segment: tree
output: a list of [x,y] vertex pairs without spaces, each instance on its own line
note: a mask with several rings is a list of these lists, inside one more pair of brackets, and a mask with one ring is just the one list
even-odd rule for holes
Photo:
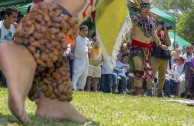
[[176,31],[178,34],[179,35],[185,39],[190,42],[194,42],[194,36],[193,38],[194,30],[194,13],[194,1],[192,0],[151,0],[151,3],[155,6],[156,6],[170,14],[176,18],[177,21],[176,28],[177,26]]

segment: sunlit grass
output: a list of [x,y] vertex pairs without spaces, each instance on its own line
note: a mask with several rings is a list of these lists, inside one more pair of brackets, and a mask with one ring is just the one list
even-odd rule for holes
[[[116,125],[114,126],[133,125],[138,125],[143,126],[141,125],[149,126],[162,125],[166,126],[166,125],[170,126],[187,125],[194,125],[194,107],[189,107],[183,104],[168,102],[169,98],[141,97],[135,97],[127,95],[117,95],[100,93],[74,92],[74,98],[72,104],[82,113],[92,120],[92,121],[84,125],[102,125],[109,126]],[[66,121],[47,120],[34,117],[34,113],[36,108],[35,104],[27,99],[26,102],[26,110],[30,117],[31,122],[27,126],[72,126],[83,125]],[[11,122],[15,122],[19,124],[15,118],[11,114],[8,108],[7,103],[7,89],[0,89],[0,125],[6,125]]]

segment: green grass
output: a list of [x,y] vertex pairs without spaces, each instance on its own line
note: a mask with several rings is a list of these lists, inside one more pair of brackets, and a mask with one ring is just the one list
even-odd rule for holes
[[[113,125],[118,126],[126,126],[130,125],[134,126],[138,125],[142,126],[154,126],[158,125],[167,126],[192,125],[194,125],[194,107],[189,107],[183,104],[168,102],[169,98],[159,98],[151,97],[153,98],[145,97],[135,97],[127,95],[118,95],[99,93],[76,92],[73,99],[72,104],[82,113],[92,120],[92,121],[84,125],[96,126],[100,125],[111,126]],[[25,126],[69,126],[67,125],[73,126],[82,125],[76,123],[65,121],[47,120],[34,117],[35,108],[36,110],[36,105],[32,102],[27,99],[26,104],[26,109],[31,121],[30,123]],[[6,125],[10,122],[16,122],[18,123],[16,119],[11,114],[7,106],[7,89],[0,89],[0,125]]]

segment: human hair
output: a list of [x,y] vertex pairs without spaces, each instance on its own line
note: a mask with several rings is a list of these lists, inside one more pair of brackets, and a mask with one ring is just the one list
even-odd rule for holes
[[96,32],[93,32],[91,36],[91,40],[92,39],[96,36]]
[[160,18],[159,17],[156,21],[157,25],[158,24],[164,25],[164,21]]
[[124,54],[123,53],[122,58],[126,56],[129,57],[129,55],[128,54]]
[[83,24],[80,26],[80,31],[84,28],[88,28],[88,26]]
[[4,11],[1,11],[0,14],[0,20],[3,20],[4,18]]
[[15,7],[7,7],[6,9],[5,7],[4,14],[5,15],[6,15],[10,16],[13,12],[18,13],[17,8]]

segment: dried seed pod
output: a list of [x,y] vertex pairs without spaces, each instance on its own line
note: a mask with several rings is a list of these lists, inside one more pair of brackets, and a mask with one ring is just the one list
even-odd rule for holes
[[31,46],[28,47],[31,52],[34,53],[35,53],[36,49],[35,47]]
[[59,98],[60,101],[67,101],[67,99],[68,99],[66,95],[61,95]]
[[23,36],[23,30],[18,30],[20,31],[16,31],[14,36],[17,38],[19,38]]
[[50,97],[52,95],[47,91],[45,91],[44,94],[46,97]]
[[53,92],[53,88],[50,84],[47,89],[47,90],[51,95]]
[[62,16],[63,20],[64,21],[70,20],[68,19],[71,18],[67,15],[64,15]]
[[41,91],[45,92],[47,90],[47,86],[46,85],[42,85],[40,86],[41,90]]
[[74,17],[71,17],[68,22],[69,22],[71,27],[72,27],[76,24],[78,23],[78,19]]
[[61,93],[63,93],[63,91],[65,87],[64,85],[58,85],[58,91]]
[[35,52],[34,56],[37,60],[38,59],[40,58],[40,54],[36,53]]
[[31,43],[32,46],[37,48],[38,46],[40,49],[41,45],[38,41],[33,41],[35,42]]
[[37,32],[35,32],[34,31],[33,36],[36,40],[39,40],[43,38],[43,35]]
[[56,99],[57,97],[55,94],[51,94],[50,99]]
[[22,44],[23,42],[24,41],[20,38],[16,38],[14,41],[14,43],[18,44]]

